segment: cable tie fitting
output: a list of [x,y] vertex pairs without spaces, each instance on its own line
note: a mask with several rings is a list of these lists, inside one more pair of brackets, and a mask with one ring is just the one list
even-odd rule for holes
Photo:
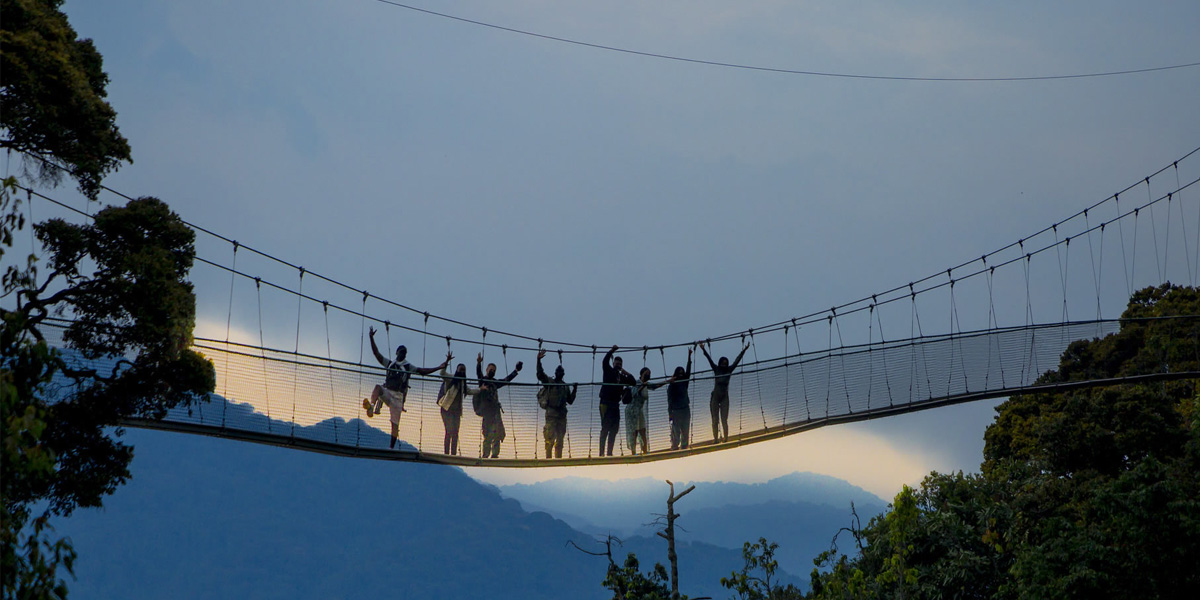
[[426,311],[426,312],[423,313],[425,323],[427,324],[428,321],[430,316],[430,313]]
[[365,290],[362,291],[363,298],[364,304],[369,297],[369,292]]
[[232,242],[233,250],[236,254],[236,250],[237,251],[239,246],[239,242],[235,240],[233,241]]
[[299,272],[299,276],[302,278],[307,270],[305,268],[301,266],[302,267],[298,267]]

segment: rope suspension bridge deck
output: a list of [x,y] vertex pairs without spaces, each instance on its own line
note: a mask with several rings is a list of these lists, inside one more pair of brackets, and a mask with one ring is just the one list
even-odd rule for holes
[[[696,352],[688,392],[690,412],[687,448],[672,449],[665,388],[651,392],[647,408],[649,454],[630,454],[622,421],[615,456],[599,457],[598,362],[603,353],[597,346],[492,329],[441,316],[390,301],[195,226],[196,231],[232,248],[230,260],[199,253],[197,263],[226,276],[230,284],[225,339],[195,339],[195,346],[217,369],[217,385],[212,401],[170,411],[163,420],[130,420],[126,426],[209,435],[346,456],[473,466],[531,467],[612,464],[662,460],[728,449],[830,425],[884,417],[1009,395],[1200,377],[1191,367],[1162,364],[1117,379],[1059,382],[1043,378],[1073,342],[1104,337],[1138,321],[1115,319],[1136,289],[1173,280],[1195,286],[1200,276],[1200,177],[1185,179],[1180,172],[1200,172],[1200,147],[1135,184],[1025,238],[949,268],[872,295],[798,317],[705,339],[655,345],[622,345],[618,351],[630,373],[652,366],[656,383],[686,361],[686,350],[707,341],[715,357],[737,345],[749,350],[730,383],[729,440],[715,442],[709,401],[715,378],[702,354]],[[501,378],[520,360],[527,368],[499,393],[507,435],[498,458],[483,459],[480,422],[466,399],[457,456],[443,453],[444,430],[437,398],[442,378],[414,376],[398,431],[399,447],[390,450],[387,414],[367,417],[361,403],[384,378],[384,369],[367,362],[366,331],[379,327],[381,352],[388,356],[397,341],[408,343],[410,360],[422,367],[440,363],[440,349],[496,362]],[[545,422],[532,372],[539,350],[547,350],[546,371],[565,364],[568,383],[579,381],[576,401],[570,408],[562,458],[547,458],[542,431]],[[263,330],[263,294],[274,295],[274,306],[295,306],[295,344],[291,350],[268,347]],[[233,339],[229,332],[236,297],[258,305],[257,343]],[[300,352],[305,313],[311,336],[314,307],[324,323],[324,356]],[[1171,335],[1200,340],[1200,315],[1178,315],[1165,320]],[[296,273],[295,286],[262,277],[251,259]],[[358,359],[333,355],[334,338],[342,349],[349,337],[357,338]],[[45,337],[61,344],[61,329],[50,328]],[[62,204],[30,189],[30,196]],[[331,328],[331,314],[342,323]]]

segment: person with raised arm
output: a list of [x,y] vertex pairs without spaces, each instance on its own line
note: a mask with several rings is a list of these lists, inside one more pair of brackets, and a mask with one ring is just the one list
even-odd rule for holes
[[719,435],[718,424],[723,430],[724,436],[723,441],[728,441],[729,431],[728,425],[729,399],[729,385],[731,377],[746,352],[749,348],[749,344],[745,345],[731,365],[727,357],[723,356],[715,363],[713,361],[706,347],[706,343],[701,342],[699,346],[710,365],[714,376],[714,385],[710,400],[710,409],[714,443],[722,441]]
[[497,391],[513,380],[523,367],[523,363],[518,360],[513,371],[503,379],[495,379],[497,366],[493,363],[489,363],[485,374],[482,367],[483,357],[481,352],[477,357],[476,371],[479,384],[479,393],[474,396],[473,403],[474,412],[482,418],[482,433],[483,441],[481,458],[498,458],[500,446],[506,435],[502,417],[503,410]]
[[646,411],[650,392],[674,381],[674,376],[656,384],[650,383],[651,371],[648,367],[643,367],[639,373],[640,379],[632,390],[631,399],[625,409],[627,442],[632,454],[637,454],[637,440],[641,440],[643,454],[648,454],[649,450],[648,444],[647,421]]
[[600,456],[612,456],[613,449],[620,424],[620,405],[626,393],[631,393],[632,386],[637,384],[635,378],[622,368],[623,362],[622,358],[613,356],[619,346],[613,345],[603,358],[602,367],[602,384],[599,394],[599,409],[601,420],[600,443]]
[[410,377],[414,374],[427,375],[444,368],[449,362],[450,356],[439,366],[426,368],[414,366],[406,360],[407,350],[403,344],[396,348],[395,360],[388,361],[379,350],[374,337],[377,329],[370,327],[370,343],[375,358],[386,369],[385,382],[381,385],[375,385],[370,398],[363,401],[363,406],[369,417],[379,414],[384,403],[388,406],[391,426],[391,436],[389,448],[395,448],[398,439],[400,416],[405,410],[404,406],[409,388]]
[[[477,388],[470,388],[468,385],[466,365],[461,363],[457,365],[455,373],[451,376],[443,366],[439,374],[443,379],[437,401],[445,428],[444,443],[444,455],[458,455],[459,434],[462,415],[462,402],[464,397],[468,395],[475,396],[481,391]],[[453,354],[447,353],[447,361],[452,360]]]
[[578,383],[568,386],[564,380],[565,370],[560,364],[556,369],[553,379],[546,374],[541,362],[546,354],[546,350],[540,350],[537,356],[537,380],[544,385],[538,392],[537,397],[539,405],[545,412],[544,436],[546,449],[546,457],[561,458],[567,426],[567,405],[573,404],[577,396]]
[[668,406],[668,414],[671,426],[671,450],[687,449],[690,432],[690,400],[688,394],[688,390],[691,374],[693,349],[689,347],[686,367],[677,366],[667,390]]

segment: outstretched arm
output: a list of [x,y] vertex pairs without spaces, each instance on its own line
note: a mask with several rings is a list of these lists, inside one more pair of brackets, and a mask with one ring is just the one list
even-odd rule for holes
[[482,369],[482,363],[483,361],[482,352],[477,355],[476,369],[477,379],[483,381],[484,377]]
[[699,346],[703,354],[710,365],[710,368],[715,371],[717,366],[712,359],[706,347],[705,343],[702,342]]
[[578,389],[578,383],[573,384],[573,385],[568,397],[567,396],[566,403],[569,404],[573,404],[576,398]]
[[731,366],[731,370],[736,368],[739,364],[750,346],[746,344],[733,362]]
[[448,352],[444,361],[444,362],[437,366],[432,367],[418,368],[412,370],[416,373],[423,375],[428,375],[438,371],[441,371],[443,375],[447,375],[445,369],[453,358],[453,354]]
[[550,379],[545,372],[541,361],[546,354],[546,350],[540,350],[537,356],[536,365],[536,377],[538,381],[544,384],[550,382]]
[[605,372],[609,372],[612,370],[611,361],[613,355],[618,348],[617,344],[612,346],[612,347],[605,355],[602,362],[602,367]]
[[373,326],[369,328],[371,348],[374,355],[379,363],[386,368],[390,363],[382,353],[378,349],[374,336],[376,332],[375,328]]

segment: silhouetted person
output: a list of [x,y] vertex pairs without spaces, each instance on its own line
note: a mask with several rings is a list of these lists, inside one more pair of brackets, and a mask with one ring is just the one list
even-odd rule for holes
[[538,394],[539,406],[545,410],[545,418],[544,435],[547,457],[561,458],[567,426],[567,405],[573,404],[576,398],[578,384],[568,386],[564,380],[564,369],[560,364],[556,369],[553,380],[545,373],[541,361],[546,353],[544,349],[537,354],[537,380],[544,385]]
[[[462,403],[465,396],[478,394],[480,390],[468,386],[466,365],[461,363],[457,365],[455,373],[451,376],[444,367],[439,374],[443,379],[437,402],[441,411],[441,416],[445,427],[444,446],[444,455],[457,455],[461,419],[463,410]],[[447,361],[452,360],[453,356],[447,353]]]
[[502,417],[503,410],[499,400],[498,390],[506,385],[515,378],[523,366],[522,362],[517,362],[514,370],[504,379],[495,379],[496,367],[495,363],[488,363],[486,376],[482,368],[483,357],[480,353],[477,358],[476,372],[479,383],[479,393],[474,397],[473,407],[476,414],[482,418],[482,432],[483,442],[481,458],[498,458],[500,446],[506,435]]
[[643,367],[639,374],[640,378],[636,386],[632,389],[631,398],[625,409],[627,442],[632,454],[637,454],[637,442],[640,438],[644,455],[649,453],[646,414],[650,391],[657,389],[671,382],[673,378],[654,384],[649,383],[652,371],[647,367]]
[[380,352],[374,339],[376,329],[370,327],[370,340],[373,353],[379,363],[386,368],[385,384],[374,386],[370,399],[364,399],[363,405],[369,417],[380,413],[383,403],[389,407],[391,430],[390,448],[395,448],[398,436],[398,427],[409,387],[409,381],[412,374],[428,375],[445,367],[450,359],[436,367],[419,368],[406,361],[407,349],[403,344],[397,347],[395,360],[389,361]]
[[620,406],[622,398],[631,387],[637,383],[634,377],[622,368],[623,362],[622,358],[613,356],[618,347],[614,345],[605,355],[602,364],[603,372],[602,385],[599,394],[599,408],[601,420],[600,443],[600,456],[612,456],[613,449],[620,424]]
[[671,450],[687,449],[690,432],[690,402],[688,393],[692,364],[692,349],[689,348],[686,368],[677,366],[667,390],[668,404],[668,414],[671,426]]
[[712,359],[706,348],[706,344],[702,342],[698,345],[709,363],[714,375],[714,387],[711,395],[710,406],[714,443],[720,441],[718,427],[719,423],[724,432],[724,441],[728,441],[729,430],[728,425],[729,399],[729,385],[731,377],[749,347],[748,343],[740,352],[732,364],[729,363],[729,359],[723,356],[714,364]]

